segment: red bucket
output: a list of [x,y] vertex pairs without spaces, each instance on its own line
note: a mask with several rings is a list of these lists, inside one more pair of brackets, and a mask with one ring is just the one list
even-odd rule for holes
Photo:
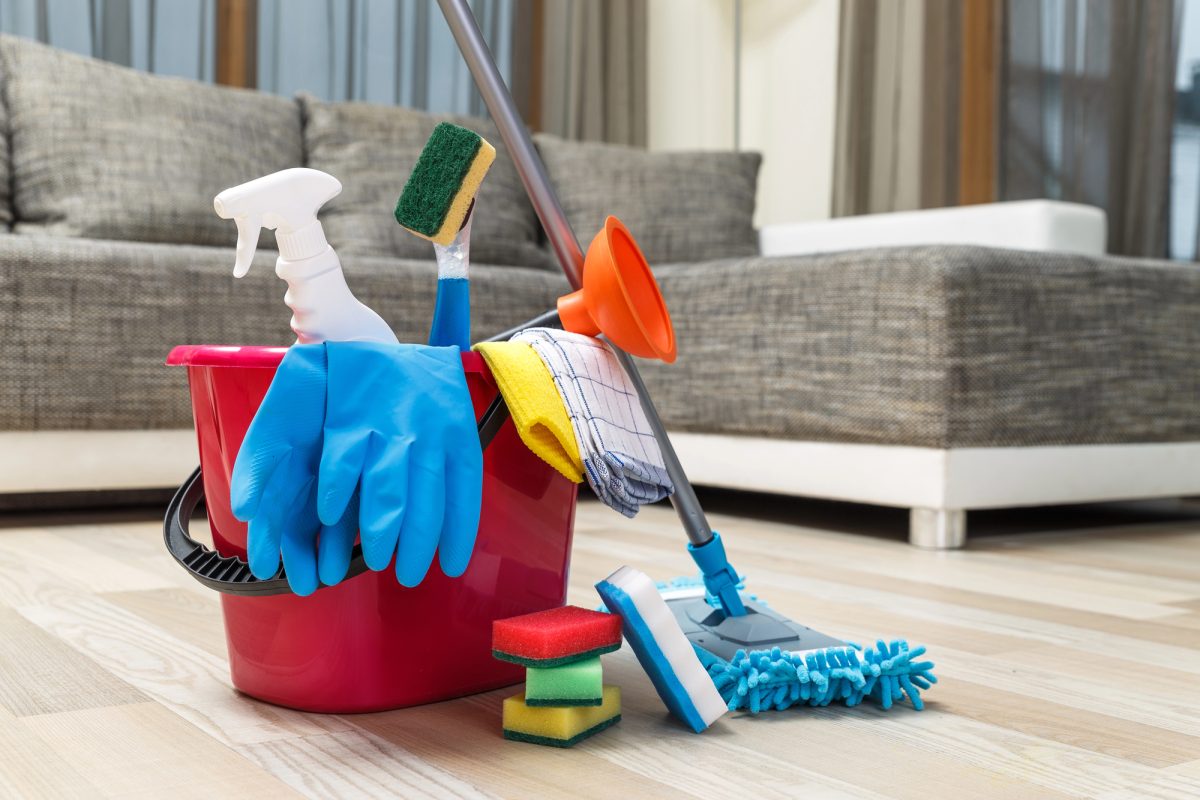
[[[505,424],[485,451],[481,521],[474,554],[467,572],[453,580],[442,574],[435,563],[424,581],[413,589],[399,585],[392,570],[364,573],[304,598],[290,594],[256,597],[221,594],[233,685],[242,692],[268,702],[309,711],[339,713],[379,711],[440,700],[514,684],[524,679],[522,667],[492,659],[490,647],[492,621],[564,604],[577,488],[525,447],[510,422]],[[287,348],[216,346],[175,347],[166,363],[187,366],[208,513],[215,547],[224,556],[246,557],[246,525],[232,517],[229,501],[230,477],[238,448]],[[463,366],[477,415],[492,401],[498,391],[480,355],[463,353]]]

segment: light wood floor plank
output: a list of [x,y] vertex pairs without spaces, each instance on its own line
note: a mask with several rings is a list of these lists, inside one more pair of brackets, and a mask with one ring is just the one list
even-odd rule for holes
[[76,767],[73,753],[60,754],[45,744],[19,719],[0,706],[0,798],[82,798],[99,796],[100,790]]
[[1098,796],[1098,800],[1195,800],[1200,794],[1200,783],[1168,774],[1162,774],[1139,784],[1110,791]]
[[157,627],[170,631],[180,639],[221,659],[226,658],[227,646],[221,608],[217,592],[198,593],[179,588],[102,593],[100,597]]
[[938,672],[947,676],[1076,708],[1186,735],[1200,734],[1200,728],[1193,705],[1189,706],[1186,697],[1179,696],[1171,703],[1164,702],[1160,692],[1144,690],[1135,683],[1118,688],[1100,678],[1088,674],[1066,675],[1039,668],[1036,661],[1024,662],[1014,657],[981,657],[947,648],[938,648],[937,659]]
[[[736,553],[736,566],[748,575],[747,590],[760,594],[775,606],[795,592],[808,599],[793,604],[796,616],[805,622],[804,609],[815,600],[856,603],[886,612],[896,611],[928,620],[975,627],[994,634],[1028,638],[1031,642],[1072,644],[1105,655],[1115,648],[1146,664],[1170,663],[1173,668],[1200,673],[1200,632],[1156,621],[1134,620],[1039,604],[1031,601],[983,595],[963,590],[929,586],[903,577],[885,581],[847,567],[814,562],[779,552],[756,553],[744,548]],[[626,554],[625,562],[656,575],[692,574],[678,559],[664,568],[662,554],[646,544]],[[579,542],[577,548],[593,559],[612,553],[609,543],[591,539]],[[890,635],[907,635],[904,630],[879,632]]]
[[225,745],[233,747],[258,742],[346,729],[348,724],[332,716],[311,715],[246,700],[230,687],[227,663],[120,608],[99,598],[62,607],[31,606],[18,609],[22,616],[60,639]]
[[88,776],[102,797],[154,800],[161,798],[245,798],[249,800],[300,797],[283,783],[245,757],[223,746],[156,702],[77,711],[26,718],[24,723],[48,748]]
[[161,570],[152,571],[133,566],[107,552],[86,547],[58,534],[54,529],[25,529],[21,530],[0,530],[0,550],[18,556],[24,564],[33,565],[48,569],[65,581],[95,592],[164,588],[172,584],[164,577]]
[[14,611],[0,607],[0,704],[17,716],[23,716],[104,706],[143,702],[147,699],[142,693],[50,634],[27,621]]
[[599,740],[623,736],[627,719],[637,710],[623,697],[623,719],[615,727],[571,750],[570,758],[553,749],[507,741],[501,738],[500,704],[505,696],[517,692],[515,688],[493,692],[466,700],[407,709],[404,713],[371,714],[349,718],[356,726],[455,775],[489,786],[503,797],[555,797],[568,787],[571,796],[586,800],[600,800],[621,795],[620,788],[626,788],[625,796],[668,799],[697,797],[670,785],[670,780],[642,779],[628,770],[610,764],[593,754]]
[[1191,761],[1173,766],[1166,771],[1170,773],[1200,780],[1200,759]]
[[[917,580],[929,590],[964,590],[978,596],[1022,600],[1028,596],[1027,578],[1033,565],[1025,565],[1010,553],[1005,559],[988,552],[925,551],[915,548],[896,548],[895,542],[821,532],[806,536],[804,549],[793,547],[796,531],[790,526],[755,521],[753,525],[754,547],[745,547],[739,541],[726,543],[732,559],[744,555],[744,559],[784,557],[822,567],[849,566],[862,575]],[[1059,569],[1059,573],[1039,583],[1037,601],[1044,606],[1087,611],[1136,620],[1151,619],[1179,613],[1172,603],[1192,598],[1200,587],[1200,578],[1168,585],[1152,581],[1125,579],[1115,582],[1110,575],[1098,571],[1086,576],[1081,569]],[[622,528],[609,533],[610,538],[626,546],[648,548],[657,545],[676,547],[677,532]],[[746,527],[746,522],[729,521],[733,531]],[[662,509],[651,509],[661,521]]]
[[[1153,540],[1147,542],[1135,535],[1120,539],[1074,536],[1068,541],[1039,544],[1036,537],[1022,537],[998,541],[989,539],[978,544],[979,553],[1009,555],[1017,552],[1021,559],[1061,565],[1071,568],[1096,569],[1123,576],[1128,581],[1140,580],[1150,583],[1164,582],[1164,586],[1185,586],[1198,580],[1191,557],[1171,548],[1156,546]],[[1080,548],[1081,540],[1087,544]]]
[[[1066,676],[1083,676],[1113,686],[1127,686],[1140,695],[1157,698],[1166,704],[1200,708],[1200,681],[1195,674],[1172,669],[1169,663],[1150,668],[1143,664],[1127,659],[1116,648],[1107,656],[1098,657],[1094,654],[1069,647],[1044,646],[1025,650],[1016,650],[1002,655],[1004,661],[1022,661],[1043,670]],[[1200,735],[1200,724],[1196,731]]]
[[[162,544],[162,519],[151,519],[136,521],[122,521],[116,524],[99,523],[95,524],[80,523],[54,528],[55,535],[76,545],[110,558],[114,558],[136,569],[152,572],[160,581],[159,588],[166,586],[185,589],[202,596],[212,595],[211,591],[192,578],[183,569],[165,569],[174,563]],[[193,538],[211,545],[211,536],[207,531],[207,521],[203,516],[192,520],[191,531]],[[131,585],[116,586],[115,591],[125,591],[139,588]],[[96,535],[97,531],[104,531],[103,535]]]
[[[1193,600],[1183,601],[1173,604],[1174,605],[1180,608],[1200,613],[1200,599],[1195,599]],[[1178,621],[1173,617],[1172,622]]]
[[[0,797],[359,797],[646,798],[775,797],[891,799],[1082,798],[1108,800],[1200,798],[1200,518],[1131,526],[1122,514],[1120,527],[1064,530],[980,539],[962,553],[925,553],[896,539],[818,529],[760,513],[753,500],[730,498],[711,515],[749,586],[784,614],[843,638],[899,635],[928,646],[943,681],[926,694],[928,711],[830,708],[729,715],[699,737],[669,717],[628,648],[604,658],[606,681],[621,686],[625,703],[622,723],[568,752],[506,741],[500,737],[500,700],[514,688],[417,708],[361,716],[314,716],[268,706],[238,694],[230,687],[217,597],[184,574],[161,549],[161,520],[79,515],[0,527]],[[658,579],[696,573],[673,513],[664,505],[628,521],[590,501],[579,508],[569,599],[590,608],[598,603],[592,584],[626,562]],[[854,530],[854,506],[836,524]],[[879,526],[864,512],[863,532]]]
[[1158,621],[1132,620],[1084,611],[1051,607],[1029,600],[986,598],[965,590],[935,588],[930,590],[918,582],[904,579],[878,582],[853,570],[834,567],[814,567],[786,559],[764,560],[754,561],[750,569],[752,584],[769,597],[773,589],[787,590],[793,587],[855,597],[863,602],[883,608],[903,609],[907,613],[917,613],[962,624],[980,624],[992,632],[1027,636],[1049,642],[1073,643],[1090,650],[1092,644],[1105,654],[1115,647],[1124,652],[1135,653],[1147,663],[1171,663],[1174,668],[1200,672],[1200,632]]
[[1155,768],[1164,768],[1185,763],[1200,751],[1200,734],[1183,734],[1101,713],[1079,709],[974,682],[944,676],[928,699],[939,711],[1016,731],[1043,742],[1056,742],[1121,760]]
[[11,607],[41,604],[54,605],[84,598],[91,594],[87,586],[67,578],[52,565],[40,560],[30,560],[18,551],[9,550],[4,546],[6,538],[10,532],[0,529],[0,602]]
[[497,796],[416,756],[396,744],[357,730],[346,730],[326,734],[268,741],[244,746],[243,750],[255,761],[308,798],[341,798],[348,797],[474,800],[483,800]]
[[[647,742],[641,748],[626,746],[612,738],[597,743],[597,750],[631,758],[635,753],[643,756],[647,770],[656,770],[667,764],[673,774],[685,774],[691,764],[721,764],[719,778],[710,770],[694,776],[696,791],[703,793],[705,784],[714,787],[716,796],[738,795],[739,787],[752,786],[772,797],[772,789],[793,788],[797,775],[813,793],[841,791],[861,796],[912,798],[952,796],[939,788],[971,782],[973,798],[1063,797],[1076,796],[1060,787],[1038,786],[1032,769],[1008,770],[1002,759],[993,758],[971,764],[948,756],[943,747],[929,747],[929,737],[912,728],[920,724],[921,714],[906,708],[885,714],[869,707],[816,709],[798,708],[755,716],[744,713],[728,715],[700,737],[685,731],[662,712],[653,689],[629,651],[623,651],[608,658],[605,671],[614,675],[632,702],[645,705],[651,712],[634,718],[639,728],[628,744]],[[728,789],[718,782],[722,777],[735,779]],[[936,782],[928,781],[930,774],[939,776]]]

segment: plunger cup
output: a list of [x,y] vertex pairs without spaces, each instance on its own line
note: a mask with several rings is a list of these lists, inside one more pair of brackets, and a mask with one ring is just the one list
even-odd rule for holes
[[563,328],[570,332],[593,336],[602,333],[621,349],[640,357],[658,359],[671,364],[676,358],[676,346],[672,323],[662,295],[645,258],[629,230],[615,216],[609,216],[589,246],[584,263],[582,288],[557,299],[557,309]]

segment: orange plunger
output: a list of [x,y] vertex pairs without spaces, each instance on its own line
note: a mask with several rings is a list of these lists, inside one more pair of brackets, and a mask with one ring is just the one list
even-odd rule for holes
[[593,336],[602,333],[621,349],[639,357],[654,358],[670,363],[676,359],[676,346],[672,323],[664,300],[647,262],[629,230],[615,216],[608,216],[603,227],[592,240],[584,261],[582,288],[557,299],[557,311],[564,329],[570,332]]

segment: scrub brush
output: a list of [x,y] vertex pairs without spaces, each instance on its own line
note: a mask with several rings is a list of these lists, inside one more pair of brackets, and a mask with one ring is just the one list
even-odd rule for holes
[[398,223],[413,234],[433,242],[438,263],[438,290],[429,344],[436,346],[455,345],[465,351],[470,347],[470,308],[468,274],[470,225],[475,196],[496,155],[495,148],[475,132],[449,123],[439,123],[430,135],[396,204],[394,215]]
[[653,582],[643,573],[629,566],[623,566],[595,586],[608,610],[622,620],[624,634],[663,702],[672,713],[697,733],[703,732],[726,712],[728,703],[714,686],[677,621]]

